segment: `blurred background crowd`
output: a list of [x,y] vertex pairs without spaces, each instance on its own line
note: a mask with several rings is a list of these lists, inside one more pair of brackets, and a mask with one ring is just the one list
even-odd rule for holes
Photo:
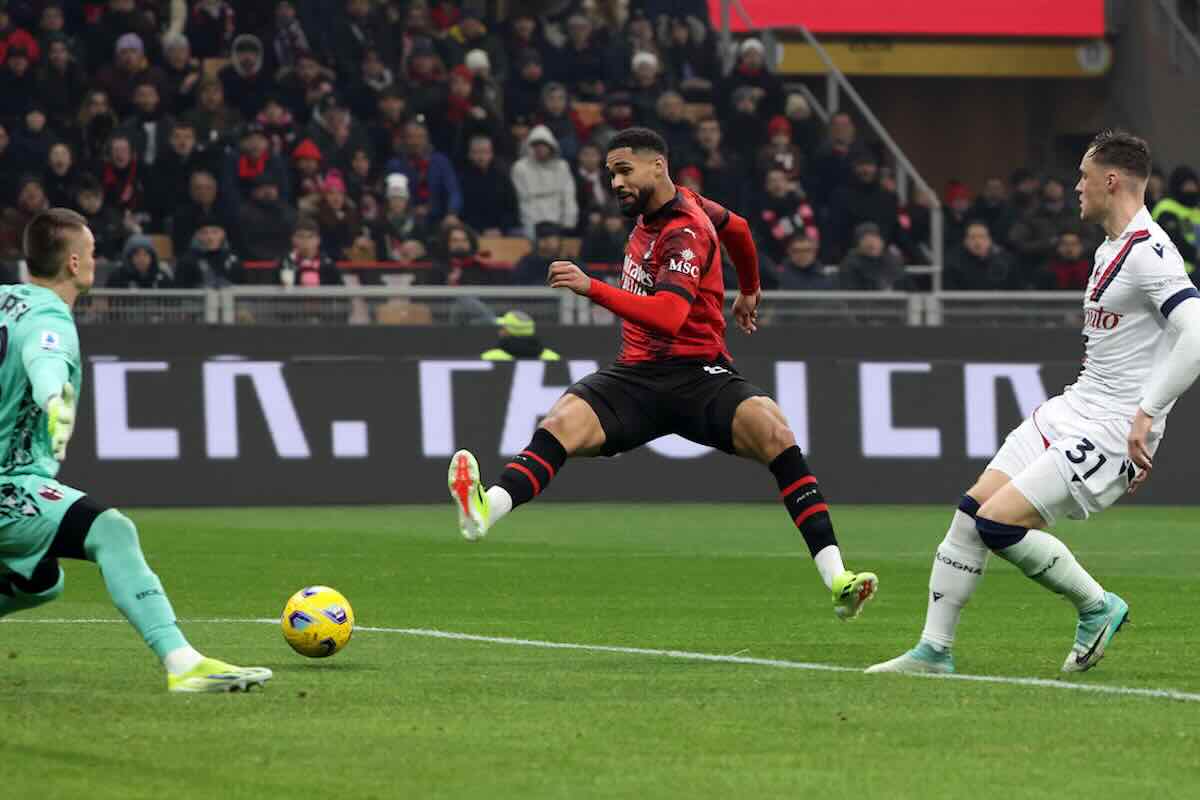
[[[392,278],[433,285],[542,285],[550,260],[569,256],[601,275],[619,269],[630,222],[620,216],[607,185],[603,149],[615,132],[635,124],[653,127],[667,139],[674,178],[748,218],[759,248],[765,289],[924,289],[905,267],[930,263],[930,197],[920,192],[901,204],[894,169],[858,119],[843,111],[822,122],[806,98],[775,73],[762,40],[742,37],[729,64],[720,59],[705,0],[560,0],[527,12],[520,3],[411,0],[0,0],[0,262],[15,270],[27,220],[49,205],[76,208],[88,217],[107,268],[102,282],[115,288],[201,288],[243,283],[337,285],[359,265],[390,261]],[[1018,169],[975,186],[952,180],[943,190],[946,289],[1078,289],[1086,283],[1099,231],[1079,224],[1073,177]],[[1200,219],[1200,179],[1187,165],[1156,170],[1147,203],[1193,265]]]

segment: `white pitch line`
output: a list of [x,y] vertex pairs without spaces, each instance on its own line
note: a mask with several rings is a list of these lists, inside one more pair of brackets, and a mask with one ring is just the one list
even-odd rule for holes
[[[405,628],[362,626],[355,626],[356,632],[387,633],[418,637],[555,650],[564,650],[646,656],[713,663],[722,663],[799,670],[844,673],[861,673],[863,669],[840,665],[674,650],[578,643],[480,635],[423,628]],[[918,674],[904,676],[941,680],[1021,686],[1200,703],[1200,694],[1170,689],[1158,689],[1081,683],[1041,678],[959,674]],[[126,620],[106,618],[100,619],[18,619],[0,620],[0,624],[71,624],[122,623]],[[245,624],[278,624],[277,618],[217,618],[207,619],[179,620],[184,623]]]

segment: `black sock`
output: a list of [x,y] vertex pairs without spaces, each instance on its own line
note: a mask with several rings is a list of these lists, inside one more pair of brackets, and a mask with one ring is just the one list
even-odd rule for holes
[[542,492],[565,463],[567,456],[565,449],[555,436],[546,429],[538,428],[528,446],[507,465],[499,478],[498,485],[507,491],[512,498],[514,508],[532,499]]
[[821,493],[815,477],[811,474],[802,452],[798,446],[794,445],[784,451],[770,463],[769,468],[776,478],[780,489],[780,495],[790,516],[804,538],[813,557],[826,547],[837,543],[827,505]]

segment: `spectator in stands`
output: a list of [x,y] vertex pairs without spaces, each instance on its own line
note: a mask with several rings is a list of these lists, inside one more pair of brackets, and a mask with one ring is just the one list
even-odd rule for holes
[[19,119],[33,106],[36,89],[36,84],[31,73],[31,59],[27,47],[16,45],[8,48],[6,59],[0,69],[0,119]]
[[818,259],[819,244],[800,233],[790,238],[787,243],[785,256],[780,262],[774,276],[779,290],[802,291],[812,291],[831,290],[835,288],[835,282],[832,276],[825,274],[824,268]]
[[384,213],[373,229],[377,250],[383,260],[406,262],[416,261],[425,257],[426,251],[424,243],[428,235],[424,222],[413,214],[410,205],[410,188],[406,175],[397,173],[387,176],[385,184],[386,206]]
[[804,168],[805,158],[801,148],[794,143],[791,124],[787,116],[777,115],[770,120],[767,127],[768,142],[759,152],[757,165],[759,171],[763,173],[772,168],[782,169],[791,184],[798,184]]
[[304,138],[292,152],[293,168],[290,183],[294,188],[294,197],[303,208],[309,198],[315,198],[320,192],[321,187],[323,154],[312,139]]
[[569,167],[559,153],[558,144],[553,134],[544,126],[538,125],[531,131],[526,143],[527,153],[512,166],[512,180],[517,194],[521,223],[527,237],[532,239],[538,222],[554,222],[563,230],[573,230],[578,223],[578,212],[575,184]]
[[591,130],[589,140],[605,151],[610,140],[620,131],[637,124],[634,114],[632,99],[628,92],[612,92],[604,101],[603,120]]
[[119,37],[138,28],[138,22],[135,0],[109,0],[107,5],[97,23],[91,26],[86,47],[89,69],[93,74],[115,51],[115,46]]
[[167,206],[168,211],[173,210],[170,219],[170,228],[174,251],[180,253],[186,252],[196,231],[205,224],[216,223],[228,230],[226,211],[218,202],[219,191],[217,178],[213,172],[203,168],[196,168],[188,178],[189,201],[181,206]]
[[509,171],[497,163],[492,139],[485,135],[475,135],[470,141],[466,164],[462,169],[460,179],[463,198],[462,220],[468,227],[482,232],[484,236],[499,236],[514,231],[520,224],[517,211],[518,201]]
[[516,59],[516,74],[509,77],[506,83],[504,109],[510,119],[520,116],[531,117],[537,114],[541,104],[541,96],[543,81],[545,77],[541,54],[536,50],[528,49],[519,53]]
[[732,112],[725,117],[723,126],[727,146],[736,153],[744,154],[747,165],[754,164],[762,148],[767,144],[768,136],[766,120],[760,110],[759,94],[751,87],[740,87],[734,91],[732,99]]
[[561,257],[562,249],[562,232],[558,225],[552,222],[540,222],[535,227],[535,243],[533,251],[522,257],[515,265],[512,276],[512,283],[517,285],[542,286],[546,284],[550,264]]
[[244,119],[253,119],[265,104],[273,87],[272,77],[265,70],[263,45],[257,36],[243,34],[236,37],[233,41],[231,62],[222,68],[217,75],[223,86],[226,101],[241,114]]
[[0,63],[4,63],[14,49],[23,49],[31,62],[36,62],[41,54],[38,42],[29,31],[14,25],[6,3],[0,3]]
[[507,276],[500,270],[489,268],[480,261],[478,254],[478,240],[474,232],[457,223],[444,226],[435,246],[435,258],[431,277],[437,284],[451,286],[488,285],[502,283]]
[[652,125],[663,137],[668,146],[670,164],[675,165],[694,164],[699,158],[695,143],[695,132],[691,123],[686,116],[686,108],[682,95],[674,91],[665,91],[658,98],[656,105],[656,121]]
[[384,161],[401,152],[402,148],[404,127],[410,119],[405,94],[397,87],[393,87],[380,94],[377,105],[377,112],[372,116],[368,131],[368,135],[375,154],[379,159]]
[[791,126],[792,140],[807,161],[817,155],[825,134],[824,127],[819,118],[814,114],[806,97],[799,93],[788,94],[785,103],[785,116]]
[[618,210],[608,208],[598,222],[590,224],[582,240],[580,258],[584,265],[609,265],[620,266],[623,262],[629,232],[624,219]]
[[772,166],[765,174],[764,192],[760,197],[752,222],[760,248],[774,261],[778,262],[785,257],[789,243],[798,233],[813,242],[819,242],[820,235],[813,208],[802,193],[795,190],[783,169]]
[[109,140],[106,159],[100,176],[105,195],[105,204],[139,223],[144,224],[149,218],[145,196],[145,170],[134,147],[131,136],[119,130]]
[[430,142],[428,130],[423,123],[414,120],[406,125],[404,135],[404,152],[387,163],[386,174],[400,173],[406,175],[413,200],[413,210],[426,226],[433,228],[445,222],[457,223],[463,202],[458,180],[450,161],[445,155],[434,150]]
[[228,139],[243,121],[239,112],[225,103],[223,84],[216,77],[203,79],[197,89],[197,105],[183,116],[194,126],[199,142],[207,146]]
[[821,207],[826,206],[837,189],[850,182],[852,174],[852,160],[858,145],[857,129],[851,116],[844,111],[832,115],[829,122],[828,141],[816,156],[810,169],[807,187],[816,204]]
[[556,82],[549,82],[543,88],[541,98],[541,108],[536,118],[538,123],[549,129],[558,143],[561,155],[570,163],[575,163],[580,144],[576,122],[572,117],[567,90],[563,84]]
[[62,39],[68,50],[76,54],[76,58],[83,59],[87,53],[83,42],[67,30],[67,24],[63,7],[60,0],[50,0],[42,6],[38,21],[37,39],[40,50],[39,63],[43,63],[44,59],[47,54],[50,42],[56,39]]
[[980,220],[988,226],[991,241],[1005,243],[1016,219],[1015,211],[1007,198],[1007,188],[1003,178],[992,176],[985,181],[984,190],[970,210],[969,215],[972,220]]
[[[535,15],[522,8],[518,4],[509,20],[508,31],[505,50],[511,59],[515,54],[518,58],[528,55],[527,51],[533,51],[539,56],[539,64],[542,55],[548,51],[550,47],[542,31]],[[521,64],[517,63],[517,70],[522,70]]]
[[500,40],[489,31],[479,10],[475,8],[465,7],[462,11],[462,19],[448,31],[447,39],[455,45],[457,61],[461,61],[474,71],[466,58],[470,52],[477,50],[486,56],[490,74],[502,80],[507,74],[508,68],[506,52]]
[[195,93],[202,78],[200,61],[193,57],[188,39],[182,34],[170,34],[163,38],[164,58],[163,70],[166,77],[165,105],[173,114],[178,115],[190,110],[195,104]]
[[523,359],[549,361],[558,361],[562,358],[557,352],[545,347],[536,335],[536,329],[534,321],[530,315],[521,311],[509,311],[494,321],[499,327],[499,339],[497,346],[486,351],[480,355],[481,360],[503,362]]
[[348,104],[353,113],[362,119],[368,119],[375,114],[379,106],[379,99],[384,92],[399,85],[398,76],[389,68],[377,49],[372,48],[365,51],[359,70],[352,81],[346,81],[349,87],[346,94]]
[[22,257],[22,239],[25,228],[35,215],[49,208],[48,201],[40,179],[32,176],[26,176],[20,182],[17,189],[17,198],[15,207],[4,208],[0,214],[0,258],[10,259]]
[[1062,231],[1056,239],[1054,251],[1045,263],[1035,283],[1037,288],[1052,290],[1081,290],[1086,288],[1093,266],[1092,262],[1085,251],[1084,240],[1077,226]]
[[1157,167],[1153,167],[1147,183],[1146,196],[1146,207],[1152,210],[1166,195],[1167,184],[1165,174]]
[[345,0],[344,11],[336,15],[332,33],[332,44],[335,66],[343,79],[358,74],[366,52],[372,49],[379,51],[384,62],[392,61],[395,55],[391,46],[391,41],[381,16],[372,14],[370,0]]
[[1038,176],[1027,168],[1022,167],[1013,171],[1009,179],[1011,203],[1015,214],[1018,218],[1036,212],[1039,207],[1039,196],[1042,188],[1042,184]]
[[197,147],[195,131],[189,122],[180,119],[172,127],[161,153],[148,173],[146,180],[147,209],[159,225],[168,217],[180,199],[188,193],[191,173],[204,164],[204,156]]
[[129,113],[133,107],[132,101],[134,89],[140,83],[151,82],[158,88],[161,96],[167,91],[168,83],[165,73],[158,67],[151,64],[146,57],[143,40],[138,34],[130,32],[122,35],[117,41],[115,58],[114,62],[100,70],[96,80],[96,85],[106,91],[118,115],[123,116]]
[[323,250],[320,228],[316,221],[306,217],[295,222],[291,239],[291,249],[282,260],[277,271],[277,282],[284,286],[294,286],[307,287],[339,285],[343,283],[342,276],[335,263]]
[[25,164],[37,164],[45,162],[51,146],[59,138],[48,126],[48,118],[44,107],[36,99],[26,112],[20,125],[17,126],[13,134],[13,147]]
[[257,178],[249,199],[241,203],[238,215],[238,228],[242,237],[241,242],[235,242],[236,248],[246,261],[277,261],[288,249],[292,234],[296,225],[297,215],[295,209],[281,199],[280,188],[269,173],[265,173]]
[[360,203],[364,195],[377,193],[378,186],[378,177],[373,167],[373,160],[368,147],[359,147],[351,155],[349,169],[343,176],[346,182],[347,194],[356,205]]
[[885,243],[881,229],[875,222],[867,221],[858,224],[853,232],[853,247],[843,261],[840,268],[839,287],[848,290],[904,290],[908,285],[901,260]]
[[305,135],[312,139],[321,151],[327,168],[334,167],[343,170],[348,169],[352,154],[357,149],[370,146],[369,140],[364,129],[353,117],[349,109],[338,96],[331,94],[324,97],[306,130]]
[[[347,251],[362,234],[362,223],[355,204],[347,197],[347,187],[341,172],[337,170],[330,170],[323,178],[320,199],[316,214],[316,218],[321,230],[321,239],[325,251],[337,260],[347,258]],[[374,250],[373,242],[369,249]]]
[[202,226],[196,233],[189,250],[178,258],[175,270],[175,287],[186,289],[218,289],[245,282],[244,269],[240,258],[232,251],[227,238],[226,230],[215,221]]
[[46,168],[43,174],[43,185],[51,206],[58,207],[71,207],[75,205],[75,188],[83,174],[74,161],[74,156],[70,147],[66,142],[58,141],[50,147],[46,160]]
[[897,241],[898,227],[898,201],[896,196],[882,187],[879,181],[879,166],[873,153],[864,149],[855,155],[852,181],[835,192],[830,202],[827,244],[831,254],[842,254],[859,238],[854,235],[854,229],[863,222],[871,222],[876,225],[886,244],[892,244]]
[[105,206],[103,188],[97,179],[89,173],[83,173],[75,194],[76,200],[75,205],[84,216],[95,238],[95,251],[97,259],[112,260],[118,257],[129,232],[126,227],[121,214],[114,209]]
[[288,170],[282,159],[272,153],[269,140],[263,127],[257,123],[253,122],[243,126],[240,132],[238,152],[229,154],[226,167],[227,175],[232,174],[233,180],[228,183],[226,187],[236,187],[238,196],[243,198],[249,194],[257,178],[265,173],[269,174],[276,185],[280,187],[281,196],[286,199],[290,197]]
[[740,156],[722,146],[722,125],[716,118],[709,117],[699,121],[696,128],[696,140],[700,153],[700,169],[706,196],[730,209],[744,208],[747,169]]
[[291,0],[278,0],[275,5],[274,20],[265,40],[270,49],[271,60],[276,70],[281,72],[295,68],[297,55],[302,52],[313,52],[315,41],[309,36],[297,14],[296,3]]
[[444,151],[452,154],[456,163],[461,163],[473,135],[482,134],[492,137],[502,135],[503,123],[498,109],[491,106],[475,92],[473,77],[469,69],[459,64],[451,70],[446,93],[438,108],[436,130],[440,130],[440,138]]
[[148,290],[172,288],[172,278],[163,267],[149,237],[136,233],[128,238],[123,248],[120,266],[109,275],[105,285],[110,289],[133,289]]
[[18,179],[27,169],[21,161],[19,154],[14,150],[7,125],[0,119],[0,208],[11,204],[15,198],[15,190]]
[[228,55],[230,47],[236,33],[236,18],[234,8],[225,0],[197,0],[193,8],[187,23],[187,32],[193,51],[197,58],[204,59],[224,57]]
[[567,85],[571,92],[584,99],[600,100],[605,94],[605,59],[603,47],[591,20],[581,11],[570,15],[567,21],[567,40],[562,49],[556,52],[550,72],[553,77]]
[[752,36],[744,40],[738,46],[737,62],[732,72],[724,79],[721,103],[731,113],[734,109],[734,94],[737,89],[744,87],[752,89],[757,97],[758,107],[766,118],[784,111],[782,83],[779,78],[768,70],[766,65],[765,48],[761,40]]
[[662,72],[660,60],[653,52],[639,51],[633,55],[631,62],[632,68],[632,77],[629,87],[636,119],[647,121],[654,119],[657,112],[657,104],[660,97],[667,88]]
[[65,131],[72,123],[88,85],[88,78],[82,67],[70,52],[66,38],[60,35],[47,39],[46,56],[35,72],[36,97],[45,105],[52,127],[61,132]]
[[987,221],[975,220],[967,224],[964,241],[947,256],[943,280],[944,289],[953,290],[1015,290],[1025,288],[1018,269],[1011,259],[994,242]]
[[[899,225],[901,232],[898,244],[909,264],[928,264],[933,262],[933,254],[931,249],[932,215],[933,198],[931,194],[922,189],[915,187],[911,190],[909,203],[899,212]],[[919,288],[928,288],[926,285]]]
[[971,221],[969,214],[972,205],[969,188],[959,180],[951,180],[947,185],[946,191],[943,200],[944,216],[943,231],[944,244],[947,251],[961,243],[965,236],[967,223]]
[[611,203],[613,198],[609,188],[609,178],[599,148],[590,143],[583,146],[579,152],[577,165],[574,172],[580,220],[579,229],[585,230],[599,223],[605,210]]
[[1060,181],[1051,177],[1041,188],[1039,203],[1037,197],[1032,205],[1022,198],[1021,205],[1023,209],[1007,236],[1014,255],[1022,261],[1026,271],[1031,271],[1046,262],[1054,253],[1058,239],[1063,232],[1076,226],[1079,218],[1078,211],[1067,205],[1065,185]]
[[298,133],[294,119],[291,114],[278,96],[273,94],[268,96],[267,100],[263,108],[255,118],[256,122],[262,126],[270,142],[272,154],[286,159],[297,143]]
[[1170,175],[1167,195],[1151,209],[1153,218],[1162,227],[1178,250],[1189,271],[1193,272],[1200,263],[1200,207],[1200,176],[1190,167],[1181,165],[1175,168]]
[[298,123],[307,124],[311,118],[314,110],[322,98],[333,91],[334,73],[320,62],[314,53],[303,51],[297,53],[294,68],[284,71],[277,81],[278,88],[287,107]]
[[675,16],[670,21],[668,44],[663,54],[667,68],[668,81],[676,86],[685,98],[697,102],[708,102],[712,100],[712,89],[720,71],[715,49],[706,25],[695,17]]
[[424,112],[432,110],[444,94],[446,87],[447,74],[445,65],[440,57],[432,40],[426,37],[414,39],[411,45],[404,75],[411,105],[416,111]]

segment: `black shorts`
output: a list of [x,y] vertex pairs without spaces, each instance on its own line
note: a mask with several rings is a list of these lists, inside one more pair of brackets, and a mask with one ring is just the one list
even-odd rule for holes
[[697,443],[733,453],[732,426],[736,409],[744,399],[768,394],[743,378],[726,358],[719,357],[714,360],[677,359],[633,364],[615,364],[591,374],[569,387],[567,391],[588,403],[598,416],[606,438],[601,454],[611,455],[635,449],[660,436],[677,434]]

